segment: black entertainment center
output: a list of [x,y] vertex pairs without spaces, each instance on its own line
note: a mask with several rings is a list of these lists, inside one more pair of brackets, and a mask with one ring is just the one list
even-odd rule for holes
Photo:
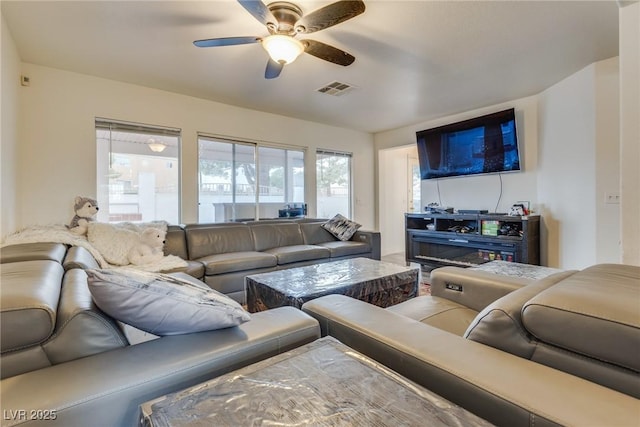
[[436,267],[448,265],[463,266],[472,266],[495,260],[499,260],[540,265],[539,246],[539,233],[540,219],[539,215],[514,216],[495,214],[464,214],[406,213],[405,217],[406,249],[406,263],[414,262],[430,267]]

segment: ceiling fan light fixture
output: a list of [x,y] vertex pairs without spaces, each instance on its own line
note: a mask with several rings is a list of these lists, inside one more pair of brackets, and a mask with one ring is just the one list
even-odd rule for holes
[[300,54],[304,52],[304,44],[290,36],[279,34],[275,34],[264,38],[262,41],[262,45],[272,59],[277,62],[283,64],[289,64],[295,60]]

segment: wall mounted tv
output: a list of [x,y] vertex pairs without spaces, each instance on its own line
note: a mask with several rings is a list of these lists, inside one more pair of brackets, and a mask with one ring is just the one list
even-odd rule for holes
[[518,146],[515,115],[514,109],[507,110],[431,129],[416,132],[417,144],[421,176],[422,179],[430,179],[492,173],[519,171],[521,167]]

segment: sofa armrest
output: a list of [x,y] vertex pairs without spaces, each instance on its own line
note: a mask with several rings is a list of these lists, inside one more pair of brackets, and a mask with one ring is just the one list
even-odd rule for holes
[[573,425],[635,425],[640,407],[637,399],[571,375],[460,337],[367,303],[341,295],[329,295],[306,303],[302,310],[319,320],[322,331],[447,399],[498,425],[522,426]]
[[97,269],[101,266],[91,253],[86,248],[79,246],[71,246],[68,251],[62,263],[65,271],[68,271],[72,269]]
[[[132,426],[138,423],[140,404],[168,393],[177,391],[315,340],[319,337],[318,321],[291,307],[284,307],[251,315],[252,320],[237,327],[191,334],[168,336],[19,375],[0,381],[3,412],[8,415],[2,418],[2,426],[30,425],[65,426],[79,425]],[[49,415],[49,420],[36,420],[31,414]]]
[[[498,299],[515,290],[535,282],[535,280],[524,278],[502,275],[483,271],[471,270],[459,267],[441,267],[431,271],[430,281],[431,285],[431,295],[451,300],[479,312]],[[561,273],[557,273],[549,277],[557,282],[576,271],[567,271]]]
[[349,239],[352,241],[369,243],[372,252],[371,259],[381,260],[381,239],[380,232],[376,231],[363,230],[359,230]]

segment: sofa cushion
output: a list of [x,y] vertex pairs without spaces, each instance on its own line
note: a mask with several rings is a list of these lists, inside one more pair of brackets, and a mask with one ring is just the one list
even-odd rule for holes
[[270,223],[272,224],[254,225],[250,227],[253,235],[256,251],[265,251],[272,248],[277,248],[286,246],[303,245],[304,243],[299,224],[295,223]]
[[189,258],[187,247],[185,231],[181,226],[175,225],[169,225],[167,228],[167,232],[165,237],[164,254],[167,255],[174,255],[186,260],[190,259]]
[[310,245],[295,245],[291,246],[287,246],[272,248],[264,251],[267,253],[274,255],[277,259],[278,265],[281,265],[310,260],[317,260],[329,258],[331,254],[328,249],[320,246]]
[[322,225],[323,229],[324,228],[340,240],[345,241],[349,240],[362,225],[352,221],[340,214],[336,214],[334,217]]
[[177,272],[185,273],[197,279],[203,279],[205,272],[205,266],[201,262],[197,261],[190,260],[186,260],[187,265],[183,267],[179,267],[167,270],[160,271],[167,274],[172,273],[179,273]]
[[254,246],[253,239],[250,228],[246,225],[222,226],[213,226],[207,227],[189,227],[185,228],[189,257],[193,260],[197,260],[210,255],[222,254],[236,252],[242,252],[255,251]]
[[345,257],[357,255],[362,254],[367,254],[371,252],[371,246],[369,243],[350,241],[337,241],[333,241],[324,243],[317,244],[330,250],[331,258]]
[[2,344],[2,353],[17,350],[42,343],[50,337],[54,330],[62,280],[64,272],[63,267],[58,262],[47,260],[36,260],[3,264],[1,273],[2,295],[0,302],[0,336]]
[[328,231],[322,226],[326,221],[320,222],[313,222],[301,223],[299,224],[303,237],[305,244],[314,245],[330,242],[336,242],[336,237]]
[[423,295],[386,308],[390,311],[455,334],[461,337],[478,313],[470,308],[444,298]]
[[635,371],[640,373],[640,266],[601,264],[584,269],[532,298],[523,305],[522,312],[522,320],[528,331],[542,341],[561,348]]
[[60,263],[64,259],[67,248],[63,243],[50,243],[44,242],[42,243],[33,243],[13,244],[0,248],[0,263],[5,263],[25,261],[36,260],[51,260]]
[[251,251],[245,252],[235,252],[212,255],[198,259],[198,261],[204,265],[205,269],[205,274],[209,276],[248,270],[263,268],[273,267],[277,265],[277,258],[273,255],[266,253]]
[[180,273],[173,275],[141,272],[132,270],[86,270],[89,277],[89,287],[97,306],[114,318],[137,328],[155,335],[176,335],[224,328],[237,325],[250,320],[250,316],[238,303],[208,287],[190,276]]

